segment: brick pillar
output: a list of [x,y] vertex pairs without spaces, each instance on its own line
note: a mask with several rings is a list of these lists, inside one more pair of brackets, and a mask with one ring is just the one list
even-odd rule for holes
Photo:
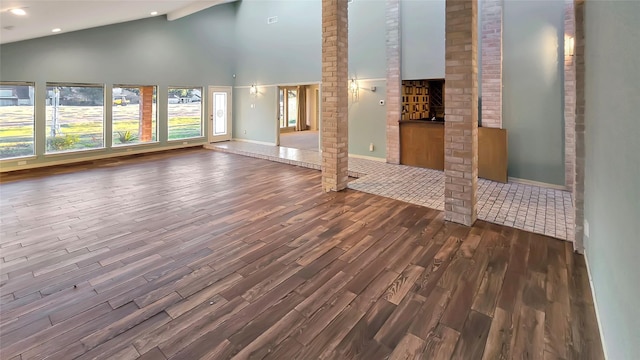
[[140,88],[139,105],[139,117],[140,121],[139,126],[139,142],[148,142],[153,140],[152,135],[153,137],[152,129],[153,121],[152,114],[153,98],[153,94],[154,86],[145,86]]
[[575,134],[575,164],[574,187],[573,193],[574,201],[575,233],[574,250],[582,254],[584,250],[583,238],[584,234],[584,197],[585,153],[585,66],[584,55],[585,51],[584,24],[584,0],[576,0],[574,4],[575,8],[575,48],[574,52],[576,93]]
[[386,141],[387,163],[400,164],[400,131],[398,122],[401,118],[402,105],[401,96],[401,38],[400,15],[400,0],[386,0],[386,47],[387,69],[386,116]]
[[348,180],[348,45],[348,0],[322,0],[322,186],[324,191],[339,191],[346,188]]
[[[573,190],[575,171],[575,134],[576,90],[576,80],[574,55],[565,52],[564,57],[564,106],[565,128],[565,185],[569,190]],[[567,0],[565,3],[565,19],[564,23],[565,43],[569,39],[575,39],[575,12],[573,0]],[[566,44],[564,50],[568,50]]]
[[482,65],[482,127],[502,128],[502,70],[503,48],[502,44],[503,24],[503,0],[483,0],[481,4],[482,8],[482,22],[481,26],[482,30]]
[[445,220],[471,226],[477,218],[477,197],[478,159],[477,98],[478,93],[477,72],[477,0],[446,0],[446,39],[445,54],[446,58],[445,77]]

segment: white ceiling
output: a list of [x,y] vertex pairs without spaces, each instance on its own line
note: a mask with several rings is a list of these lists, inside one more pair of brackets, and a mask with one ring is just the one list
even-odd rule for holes
[[[173,20],[202,10],[218,4],[235,1],[235,0],[130,0],[125,1],[121,0],[0,0],[0,43],[6,43],[46,36],[57,35],[52,33],[52,29],[57,28],[63,29],[57,34],[151,17],[151,11],[157,11],[159,16],[166,15],[168,20]],[[9,11],[15,8],[22,8],[28,13],[24,16],[16,16]]]

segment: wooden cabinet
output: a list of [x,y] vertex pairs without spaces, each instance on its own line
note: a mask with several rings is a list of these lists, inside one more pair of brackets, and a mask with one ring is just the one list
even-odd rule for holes
[[[400,164],[428,168],[439,170],[444,170],[444,122],[418,121],[400,121]],[[506,183],[508,179],[507,172],[508,153],[507,148],[507,131],[503,129],[485,128],[478,128],[478,177]]]
[[400,121],[400,163],[406,165],[435,169],[440,170],[444,170],[444,123],[425,121]]

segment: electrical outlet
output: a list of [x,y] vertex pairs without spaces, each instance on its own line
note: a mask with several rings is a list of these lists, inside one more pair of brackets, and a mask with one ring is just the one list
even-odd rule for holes
[[252,109],[255,108],[255,104],[251,104],[251,107]]
[[245,134],[247,134],[247,130],[246,129],[242,132]]
[[370,143],[369,147],[369,151],[372,152],[374,151],[374,144],[372,143]]

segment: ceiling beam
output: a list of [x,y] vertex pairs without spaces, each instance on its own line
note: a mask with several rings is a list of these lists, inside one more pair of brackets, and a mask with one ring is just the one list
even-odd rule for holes
[[170,21],[176,20],[181,18],[198,12],[216,5],[232,2],[237,0],[209,0],[205,1],[199,0],[201,1],[196,1],[182,8],[174,10],[166,14],[167,20]]

